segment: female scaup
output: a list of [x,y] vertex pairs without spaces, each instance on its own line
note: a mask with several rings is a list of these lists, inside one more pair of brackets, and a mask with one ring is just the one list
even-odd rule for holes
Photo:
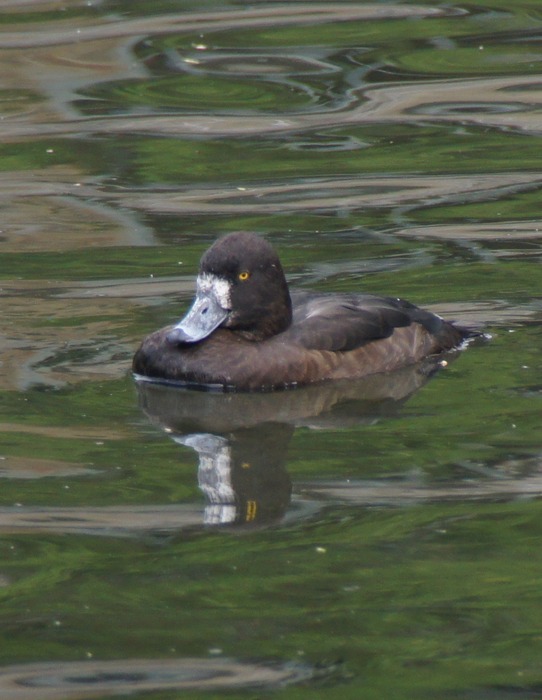
[[382,372],[389,372],[458,346],[471,333],[403,300],[366,294],[290,292],[278,257],[269,243],[255,234],[242,232],[227,235],[217,240],[202,257],[197,282],[196,299],[186,315],[177,325],[163,328],[146,337],[133,358],[133,373],[148,378],[177,381],[189,386],[227,390],[260,391],[303,385],[325,380],[355,378]]

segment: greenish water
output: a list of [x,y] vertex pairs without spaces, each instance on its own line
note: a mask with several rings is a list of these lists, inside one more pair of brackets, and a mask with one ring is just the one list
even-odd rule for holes
[[[74,700],[85,697],[208,698],[532,698],[542,688],[542,564],[537,551],[542,533],[542,331],[540,190],[542,186],[540,3],[320,3],[134,2],[42,3],[3,2],[0,11],[0,292],[2,323],[0,350],[0,697],[4,700]],[[429,364],[381,381],[309,389],[264,396],[211,396],[149,386],[137,388],[130,374],[130,358],[144,334],[179,317],[192,296],[199,256],[218,235],[240,229],[257,231],[276,245],[292,285],[323,290],[369,290],[403,297],[483,330],[491,337],[455,355],[437,373]]]

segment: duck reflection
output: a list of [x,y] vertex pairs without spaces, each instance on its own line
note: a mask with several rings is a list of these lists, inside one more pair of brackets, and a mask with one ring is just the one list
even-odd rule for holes
[[291,481],[286,469],[287,448],[294,428],[288,424],[268,423],[257,428],[239,429],[227,436],[199,433],[174,438],[177,442],[193,448],[199,456],[198,484],[206,499],[204,521],[207,525],[272,522],[281,518],[290,502]]
[[158,383],[142,380],[137,381],[140,406],[152,423],[160,427],[179,444],[193,448],[199,458],[198,482],[206,500],[204,522],[208,525],[268,525],[284,517],[290,502],[292,484],[286,468],[288,445],[296,427],[323,428],[342,428],[358,424],[369,423],[397,413],[401,405],[429,379],[443,364],[442,355],[389,374],[373,375],[360,380],[323,383],[293,390],[270,393],[217,393],[194,390],[167,382]]

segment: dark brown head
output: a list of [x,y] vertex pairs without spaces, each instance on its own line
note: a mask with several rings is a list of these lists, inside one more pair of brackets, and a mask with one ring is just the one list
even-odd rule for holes
[[244,337],[253,340],[263,340],[283,331],[290,325],[292,317],[291,302],[287,284],[278,256],[268,242],[253,233],[241,232],[227,235],[217,240],[202,257],[197,282],[197,294],[193,305],[185,317],[167,336],[171,343],[194,342],[201,340],[220,327],[242,332]]

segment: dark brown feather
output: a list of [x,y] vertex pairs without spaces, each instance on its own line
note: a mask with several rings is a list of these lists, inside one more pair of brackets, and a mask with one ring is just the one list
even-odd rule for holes
[[460,344],[471,333],[445,321],[438,316],[403,300],[366,294],[320,294],[304,291],[289,292],[279,261],[269,244],[251,234],[233,234],[219,240],[202,258],[202,270],[232,280],[239,270],[247,269],[253,272],[250,284],[233,286],[233,307],[229,321],[200,342],[173,344],[166,337],[171,327],[159,330],[146,338],[134,357],[133,369],[136,374],[148,377],[179,381],[189,385],[237,390],[267,390],[331,379],[357,378],[381,372],[389,372],[417,362],[427,356],[449,350]]

